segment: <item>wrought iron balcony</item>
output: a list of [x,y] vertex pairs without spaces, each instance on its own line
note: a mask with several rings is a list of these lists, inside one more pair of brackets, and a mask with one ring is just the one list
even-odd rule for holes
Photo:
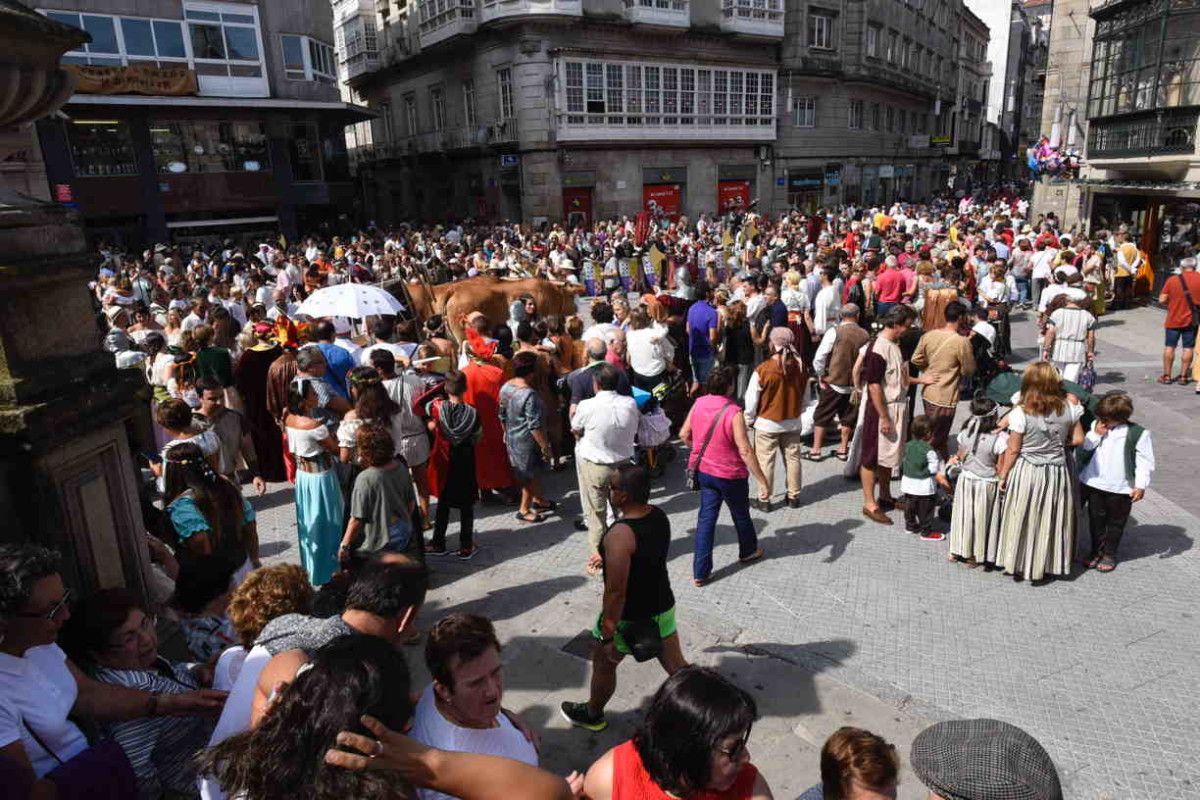
[[1196,151],[1196,134],[1197,124],[1200,119],[1200,109],[1191,108],[1157,112],[1132,118],[1124,117],[1120,118],[1092,120],[1089,127],[1087,157],[1091,160],[1103,158],[1130,158],[1175,155],[1193,155]]

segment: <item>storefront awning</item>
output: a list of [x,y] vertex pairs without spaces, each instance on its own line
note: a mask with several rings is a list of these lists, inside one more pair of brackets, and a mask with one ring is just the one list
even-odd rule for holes
[[180,108],[207,108],[222,109],[237,108],[283,110],[316,110],[344,116],[346,125],[375,118],[377,113],[368,107],[340,101],[310,101],[275,98],[208,97],[190,96],[152,96],[73,94],[64,106],[69,111],[71,106],[124,106]]

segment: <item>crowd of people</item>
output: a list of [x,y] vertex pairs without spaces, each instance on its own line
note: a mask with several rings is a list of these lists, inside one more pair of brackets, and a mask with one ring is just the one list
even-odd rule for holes
[[[767,779],[752,766],[748,745],[757,702],[723,675],[689,664],[679,637],[667,560],[672,520],[650,500],[674,453],[673,434],[688,448],[677,469],[697,498],[692,576],[695,591],[712,582],[718,517],[728,505],[745,566],[770,556],[756,534],[751,511],[804,508],[803,466],[834,457],[863,488],[862,516],[887,527],[898,509],[914,539],[948,542],[947,559],[1037,583],[1082,567],[1111,573],[1133,502],[1142,499],[1155,466],[1151,441],[1126,393],[1095,394],[1096,320],[1160,286],[1168,311],[1163,383],[1190,384],[1200,280],[1192,260],[1158,283],[1128,228],[1077,236],[1050,217],[1028,220],[1025,200],[1003,192],[959,201],[767,216],[751,212],[696,220],[636,217],[578,228],[458,224],[240,247],[233,242],[189,253],[164,245],[131,256],[106,246],[93,288],[106,348],[120,365],[146,374],[148,410],[141,451],[150,578],[147,599],[112,589],[71,603],[52,553],[28,545],[1,549],[0,765],[36,797],[71,795],[72,780],[100,780],[118,796],[202,797],[771,797]],[[416,623],[435,558],[476,556],[478,506],[508,507],[512,527],[543,524],[565,511],[543,488],[549,472],[573,466],[588,554],[582,568],[602,580],[588,699],[561,705],[571,725],[602,732],[623,659],[658,660],[667,676],[632,737],[581,773],[558,778],[538,768],[538,733],[503,705],[501,643],[487,617],[451,614],[423,628]],[[911,767],[935,797],[981,799],[1018,782],[1032,799],[1062,797],[1053,762],[1027,733],[993,720],[936,725],[912,743]],[[411,307],[420,291],[477,277],[540,277],[588,295],[573,314],[545,313],[532,293],[514,298],[502,319],[474,309],[461,317],[308,318],[298,305],[322,288],[345,283],[386,284]],[[900,764],[894,747],[868,731],[841,729],[825,745],[814,799],[895,797]],[[242,490],[293,484],[298,564],[262,566],[255,513]],[[1038,354],[1020,375],[1010,370],[1014,325],[1037,326]],[[432,684],[413,688],[401,646],[423,643]],[[172,661],[158,651],[159,617],[181,632],[187,657]],[[775,497],[775,469],[782,458],[784,495]]]

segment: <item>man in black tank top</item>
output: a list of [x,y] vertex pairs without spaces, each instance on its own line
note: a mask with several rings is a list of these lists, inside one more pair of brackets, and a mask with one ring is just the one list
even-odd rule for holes
[[619,518],[603,535],[599,548],[603,566],[605,587],[602,608],[592,629],[594,640],[590,699],[583,703],[563,702],[561,713],[571,724],[593,731],[603,730],[608,724],[602,712],[616,690],[616,668],[626,655],[653,652],[656,641],[662,643],[655,654],[669,676],[687,664],[681,650],[675,623],[675,601],[666,568],[667,554],[671,536],[669,519],[663,511],[649,503],[650,483],[647,471],[643,466],[625,465],[613,472],[610,486],[612,503],[620,512]]

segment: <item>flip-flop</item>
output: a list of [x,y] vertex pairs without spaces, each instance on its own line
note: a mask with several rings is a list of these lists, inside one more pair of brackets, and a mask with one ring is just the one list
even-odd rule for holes
[[1105,573],[1109,573],[1113,571],[1117,568],[1117,564],[1115,562],[1108,560],[1102,560],[1096,564],[1095,568],[1097,572]]
[[519,521],[525,524],[535,524],[544,522],[545,518],[540,514],[533,512],[533,517],[532,519],[518,512],[514,515]]
[[822,453],[810,450],[803,453],[801,458],[813,462],[819,462],[824,460],[826,456]]
[[1175,383],[1175,378],[1174,378],[1167,374],[1163,374],[1157,379],[1157,383],[1164,385],[1169,385]]
[[840,461],[844,462],[848,460],[848,453],[844,452],[835,452],[834,457]]

